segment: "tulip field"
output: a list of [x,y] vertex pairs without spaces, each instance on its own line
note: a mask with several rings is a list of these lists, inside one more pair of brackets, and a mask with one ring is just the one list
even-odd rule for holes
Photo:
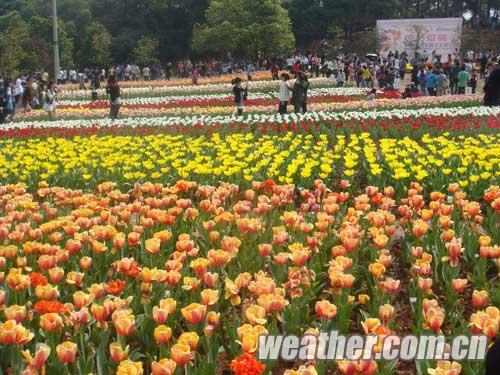
[[122,85],[123,106],[118,121],[107,120],[108,105],[101,91],[99,102],[88,101],[89,92],[69,86],[60,93],[57,121],[49,122],[43,112],[31,111],[0,127],[0,374],[197,375],[213,374],[360,375],[483,375],[485,361],[313,360],[306,362],[256,359],[259,334],[318,335],[326,330],[377,335],[442,334],[451,337],[462,334],[485,334],[492,343],[498,335],[500,323],[500,107],[482,107],[480,95],[470,95],[401,99],[397,93],[380,93],[376,100],[367,101],[365,88],[335,88],[324,78],[312,79],[307,114],[277,115],[278,84],[261,72],[251,84],[244,117],[235,116],[229,76],[204,79],[199,86],[188,86],[188,81],[127,82]]

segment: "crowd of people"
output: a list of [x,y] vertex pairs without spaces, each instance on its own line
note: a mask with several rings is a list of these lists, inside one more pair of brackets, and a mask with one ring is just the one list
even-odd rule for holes
[[[16,111],[21,111],[28,112],[34,109],[43,109],[47,114],[50,121],[56,120],[57,97],[61,87],[54,81],[45,81],[34,76],[30,75],[23,80],[20,76],[14,80],[4,79],[0,84],[0,124],[9,121],[13,121]],[[110,119],[117,119],[119,111],[121,104],[120,90],[117,79],[114,75],[109,75],[107,81],[106,90],[110,103]],[[93,100],[97,99],[97,90],[100,86],[101,79],[101,75],[93,76],[91,83]]]
[[[371,54],[361,57],[355,54],[346,54],[340,53],[334,58],[320,56],[316,54],[298,54],[287,58],[267,61],[266,69],[270,70],[273,80],[281,79],[278,112],[282,114],[287,113],[287,104],[292,103],[295,113],[303,113],[307,111],[307,91],[309,87],[308,76],[323,77],[330,78],[335,86],[341,87],[347,84],[358,87],[370,89],[366,100],[375,100],[377,90],[401,90],[404,79],[408,75],[409,81],[402,93],[403,98],[422,96],[462,95],[467,93],[476,94],[479,79],[485,79],[485,105],[500,105],[499,98],[500,83],[499,78],[500,53],[487,52],[478,54],[469,51],[462,59],[458,53],[448,55],[445,60],[434,52],[425,58],[417,53],[411,60],[407,53],[396,53],[389,52],[387,57]],[[241,79],[234,80],[233,92],[239,116],[243,113],[243,102],[240,95]],[[252,69],[246,68],[247,80],[252,81]],[[296,76],[295,84],[289,84],[290,75]],[[285,68],[286,73],[279,74]]]
[[[349,54],[339,51],[335,56],[323,55],[311,52],[305,53],[296,53],[288,57],[270,58],[260,56],[253,61],[235,60],[229,54],[224,61],[212,59],[194,63],[187,59],[165,65],[155,64],[141,68],[134,64],[125,64],[115,65],[108,68],[61,69],[56,81],[49,81],[49,72],[43,71],[19,76],[14,79],[5,79],[0,81],[0,122],[11,121],[18,110],[45,109],[50,119],[55,119],[56,113],[58,87],[67,83],[78,84],[80,89],[89,89],[92,102],[98,100],[98,90],[105,84],[110,100],[110,118],[116,118],[121,104],[119,98],[119,81],[191,78],[193,85],[197,85],[200,78],[210,76],[229,74],[237,74],[246,75],[247,81],[252,81],[255,71],[270,70],[273,80],[280,80],[279,105],[278,111],[286,114],[288,102],[292,104],[296,113],[307,111],[307,92],[309,88],[309,77],[325,77],[332,80],[332,85],[339,87],[347,85],[370,89],[368,100],[375,98],[377,90],[401,90],[404,98],[426,95],[434,96],[476,93],[479,79],[484,79],[486,94],[485,103],[498,106],[497,86],[498,66],[500,62],[500,53],[487,52],[475,53],[471,51],[460,57],[458,52],[449,55],[444,59],[434,52],[426,56],[416,55],[410,58],[407,53],[390,52],[384,57],[374,54],[365,55]],[[241,78],[233,82],[233,92],[238,113],[242,115],[248,84],[243,89]],[[295,80],[292,84],[290,78],[295,76]],[[410,80],[403,89],[401,85]]]

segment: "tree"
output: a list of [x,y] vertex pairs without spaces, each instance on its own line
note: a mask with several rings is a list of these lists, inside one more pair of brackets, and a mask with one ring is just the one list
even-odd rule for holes
[[21,17],[19,13],[15,11],[0,17],[0,74],[4,75],[17,73],[22,67],[21,65],[27,56],[27,46],[29,38],[28,26]]
[[29,32],[30,36],[28,52],[28,56],[26,57],[24,66],[27,70],[50,69],[52,62],[52,43],[51,41],[52,37],[51,18],[37,15],[31,18],[29,24]]
[[110,55],[111,35],[101,23],[94,21],[83,32],[83,41],[82,45],[83,47],[78,54],[78,59],[81,66],[94,66],[103,67],[108,66],[111,60]]
[[212,0],[206,13],[206,23],[201,25],[195,24],[193,34],[193,50],[200,53],[219,53],[228,51],[237,54],[254,57],[260,52],[267,54],[279,54],[287,52],[293,49],[295,44],[295,39],[292,32],[291,23],[288,13],[281,5],[281,0],[256,0],[252,1],[240,0]]
[[131,61],[132,53],[137,41],[145,35],[159,41],[158,57],[162,62],[170,59],[183,58],[189,56],[193,29],[193,25],[204,21],[204,13],[208,5],[208,0],[100,0],[93,2],[92,9],[95,18],[107,28],[112,36],[111,52],[114,61],[118,62]]
[[157,56],[159,45],[159,41],[146,36],[140,39],[137,43],[132,53],[133,61],[137,64],[141,66],[149,65],[158,62]]
[[59,27],[59,39],[60,61],[60,65],[65,68],[69,68],[73,67],[74,63],[73,54],[74,43],[68,32],[69,25],[68,25],[63,21],[58,22]]
[[297,40],[297,45],[306,45],[314,40],[320,40],[329,36],[328,30],[331,25],[332,17],[329,10],[325,7],[323,2],[318,0],[294,0],[289,2],[288,7],[293,27],[293,31]]

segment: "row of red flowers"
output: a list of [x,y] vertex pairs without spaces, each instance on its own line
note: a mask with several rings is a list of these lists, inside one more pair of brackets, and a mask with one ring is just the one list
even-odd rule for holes
[[166,127],[144,126],[131,128],[127,126],[101,127],[96,124],[90,127],[74,128],[67,128],[56,126],[48,128],[27,127],[4,130],[0,128],[0,139],[41,138],[51,137],[68,138],[76,136],[109,135],[145,135],[158,133],[181,134],[190,135],[209,134],[223,132],[245,132],[250,131],[262,133],[297,132],[304,132],[317,131],[324,127],[347,131],[358,130],[364,132],[386,132],[390,131],[401,132],[412,132],[422,130],[429,132],[443,132],[447,131],[458,132],[470,131],[478,129],[489,130],[500,129],[500,116],[479,117],[461,116],[454,116],[446,117],[437,115],[432,116],[374,119],[329,120],[319,123],[311,119],[287,123],[260,122],[253,124],[236,121],[229,123],[223,123],[205,124],[201,122],[194,125],[185,126],[180,124]]

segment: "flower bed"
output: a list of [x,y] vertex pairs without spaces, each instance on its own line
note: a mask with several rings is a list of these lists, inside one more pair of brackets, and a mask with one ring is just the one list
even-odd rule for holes
[[463,189],[474,194],[485,189],[487,185],[498,181],[499,135],[463,136],[446,133],[436,137],[425,136],[421,139],[399,138],[375,138],[366,133],[352,136],[319,134],[314,135],[301,132],[288,132],[271,135],[261,135],[255,133],[201,136],[168,135],[163,132],[144,136],[140,131],[133,135],[108,135],[85,137],[4,140],[0,141],[0,177],[4,182],[23,181],[33,184],[43,180],[75,187],[82,187],[109,180],[122,184],[132,181],[148,180],[170,182],[180,179],[192,179],[200,183],[212,184],[221,179],[243,184],[256,179],[272,178],[280,182],[308,186],[318,177],[332,182],[342,177],[357,185],[361,180],[380,187],[389,183],[399,188],[414,180],[424,183],[429,188],[436,189],[448,180],[459,181]]
[[[500,321],[498,280],[488,276],[498,272],[500,252],[494,220],[500,212],[500,191],[498,186],[487,189],[479,201],[470,200],[457,184],[449,184],[446,193],[425,191],[419,183],[412,183],[399,200],[395,198],[395,189],[387,185],[382,190],[372,186],[349,192],[347,180],[330,187],[317,179],[308,190],[254,179],[248,189],[233,183],[213,186],[180,180],[169,186],[149,182],[121,191],[110,181],[86,191],[52,187],[42,183],[31,191],[21,184],[0,187],[2,221],[0,225],[0,265],[2,269],[0,341],[1,368],[17,373],[42,373],[161,374],[210,374],[230,368],[238,375],[251,369],[257,374],[279,368],[288,375],[293,364],[275,361],[258,362],[254,357],[259,333],[317,334],[321,331],[360,332],[381,337],[388,334],[483,334],[494,340]],[[346,375],[363,365],[363,374],[391,374],[398,362],[340,360],[312,363],[297,370],[302,374],[326,373],[335,369]],[[459,363],[419,361],[420,370],[451,367],[481,374],[483,363],[468,360]]]

